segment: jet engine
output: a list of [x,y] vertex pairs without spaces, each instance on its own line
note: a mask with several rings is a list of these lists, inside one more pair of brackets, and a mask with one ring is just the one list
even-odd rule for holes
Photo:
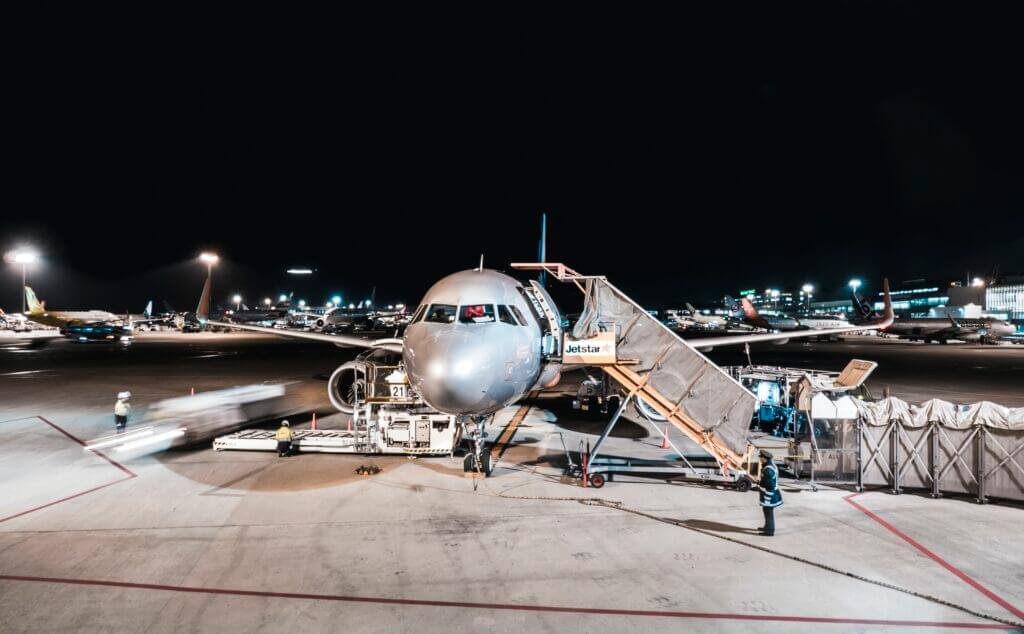
[[328,395],[334,407],[345,414],[352,414],[358,401],[366,399],[366,362],[361,360],[352,360],[338,367],[331,375],[328,382]]

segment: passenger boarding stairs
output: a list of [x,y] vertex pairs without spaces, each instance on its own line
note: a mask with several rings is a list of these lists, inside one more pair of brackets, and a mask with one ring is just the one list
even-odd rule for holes
[[[614,422],[631,399],[638,397],[714,458],[724,470],[744,468],[751,456],[747,433],[757,402],[755,396],[729,375],[603,277],[582,275],[560,263],[513,263],[512,268],[522,270],[546,271],[557,280],[575,284],[585,296],[584,312],[572,333],[565,333],[561,360],[567,365],[599,366],[627,392]],[[570,347],[570,343],[586,343],[590,345]],[[569,356],[573,348],[584,352]],[[587,359],[588,354],[593,354],[594,362]]]

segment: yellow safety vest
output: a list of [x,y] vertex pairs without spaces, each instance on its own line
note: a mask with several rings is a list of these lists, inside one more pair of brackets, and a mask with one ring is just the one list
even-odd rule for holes
[[276,433],[276,439],[278,442],[285,441],[290,441],[293,439],[291,429],[287,427],[280,427]]
[[121,400],[117,400],[115,404],[114,413],[118,416],[127,416],[131,407],[125,402]]

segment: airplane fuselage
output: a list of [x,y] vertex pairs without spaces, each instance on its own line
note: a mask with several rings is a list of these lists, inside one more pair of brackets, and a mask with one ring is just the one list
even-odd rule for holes
[[486,269],[459,272],[445,277],[428,290],[406,331],[403,344],[403,358],[410,383],[428,405],[440,411],[456,414],[474,416],[488,415],[518,400],[537,384],[543,369],[541,319],[517,280],[501,273]]
[[958,340],[968,342],[993,341],[1012,334],[1017,330],[1011,323],[995,319],[960,319],[953,321],[941,318],[898,318],[884,331],[888,334],[895,335],[901,338],[931,340]]
[[92,324],[120,322],[123,318],[105,311],[91,310],[89,311],[50,311],[25,313],[26,318],[36,323],[52,327],[63,328],[70,326],[78,326]]

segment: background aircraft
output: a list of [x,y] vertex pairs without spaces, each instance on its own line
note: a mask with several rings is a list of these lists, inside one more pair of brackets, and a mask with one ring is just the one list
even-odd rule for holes
[[778,315],[768,315],[762,316],[751,303],[750,300],[745,297],[740,300],[743,313],[743,322],[754,327],[783,332],[796,331],[801,329],[801,324],[797,319],[790,317]]
[[24,286],[28,308],[25,316],[31,321],[44,325],[58,328],[62,334],[76,341],[92,341],[123,342],[130,341],[132,337],[132,328],[125,318],[106,311],[95,310],[83,311],[48,311],[44,302],[40,302],[31,288]]
[[[925,318],[901,317],[895,319],[892,324],[882,330],[887,334],[911,341],[923,341],[928,344],[935,340],[943,344],[951,340],[956,340],[971,343],[994,343],[1005,337],[1015,334],[1016,328],[1011,322],[990,318]],[[863,320],[877,318],[877,313],[863,297],[855,292],[853,296],[854,314],[859,314]]]

